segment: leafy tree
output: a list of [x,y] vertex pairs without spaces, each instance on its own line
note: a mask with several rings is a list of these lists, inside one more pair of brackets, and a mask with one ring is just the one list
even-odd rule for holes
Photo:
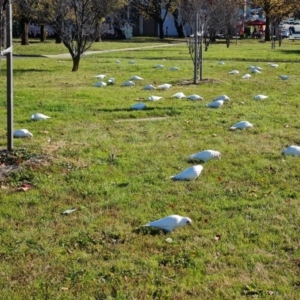
[[160,39],[164,39],[165,36],[163,26],[164,28],[164,23],[168,13],[172,13],[176,8],[176,0],[142,0],[144,1],[138,0],[131,0],[131,6],[136,8],[139,13],[144,17],[147,18],[151,18],[157,22],[159,26],[159,33]]
[[42,12],[42,18],[47,24],[51,25],[61,38],[63,43],[68,49],[73,61],[73,66],[72,71],[78,71],[80,59],[84,52],[88,50],[96,39],[98,35],[97,27],[100,21],[101,20],[123,4],[123,0],[63,0],[49,0],[47,2],[43,0],[39,11]]
[[252,4],[257,7],[261,7],[264,11],[266,19],[266,23],[265,38],[266,41],[270,41],[271,37],[270,36],[270,25],[273,25],[274,28],[280,21],[283,17],[295,11],[298,6],[299,8],[299,0],[252,0]]

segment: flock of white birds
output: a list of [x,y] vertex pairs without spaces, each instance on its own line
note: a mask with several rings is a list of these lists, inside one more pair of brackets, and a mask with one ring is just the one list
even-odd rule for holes
[[[177,215],[171,215],[164,218],[143,225],[158,228],[168,232],[172,231],[176,228],[191,224],[193,222],[190,218]],[[197,179],[203,170],[203,166],[199,164],[192,166],[173,176],[170,176],[171,179],[177,181],[188,181]],[[196,161],[204,163],[213,159],[221,159],[221,152],[214,150],[206,150],[190,155],[188,158],[189,161]],[[219,108],[226,102],[230,101],[230,98],[226,95],[219,95],[204,106],[214,108]],[[92,85],[95,87],[104,87],[115,84],[115,78],[109,78],[105,83],[106,74],[99,74],[94,76],[97,80],[101,80]],[[178,99],[186,99],[194,101],[202,101],[203,99],[200,95],[194,94],[186,96],[183,92],[177,92],[171,97]],[[283,150],[281,154],[296,156],[300,156],[300,146],[292,145]],[[163,91],[169,89],[173,86],[167,82],[156,87],[151,84],[148,84],[143,87],[143,90],[159,90]],[[254,125],[247,121],[240,121],[228,128],[231,130],[252,128]],[[14,131],[13,135],[18,138],[33,137],[32,133],[26,129],[19,129]],[[136,86],[135,81],[143,81],[144,79],[137,75],[135,75],[130,77],[128,81],[123,82],[122,86],[127,87]],[[29,118],[33,121],[48,120],[50,117],[41,113],[35,113]],[[142,102],[138,102],[130,107],[131,110],[142,110],[147,108],[146,104]],[[257,66],[249,66],[248,69],[250,69],[252,74],[260,74],[264,68]],[[158,101],[163,99],[163,96],[152,95],[147,98],[148,101]],[[257,94],[252,99],[261,101],[269,97],[265,95]],[[288,80],[291,76],[283,75],[278,76],[283,80]],[[234,75],[241,73],[237,70],[233,70],[228,73]],[[174,66],[168,69],[171,71],[179,71],[178,67]],[[248,79],[252,77],[247,73],[242,76],[243,79]],[[268,65],[271,67],[277,68],[279,64],[269,63]],[[159,64],[154,67],[158,69],[163,69],[164,65]],[[69,214],[78,208],[65,212],[65,214]],[[224,65],[224,62],[219,62],[218,65]],[[115,63],[122,63],[118,59]],[[134,61],[129,61],[130,64],[134,64]]]

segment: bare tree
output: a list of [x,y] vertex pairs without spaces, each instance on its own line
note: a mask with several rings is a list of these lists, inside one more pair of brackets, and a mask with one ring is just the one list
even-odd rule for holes
[[5,43],[4,42],[5,26],[4,27],[5,21],[5,16],[4,12],[6,5],[8,1],[6,0],[0,0],[0,50]]
[[63,43],[68,49],[73,61],[73,66],[72,71],[78,71],[80,59],[84,52],[88,50],[96,39],[98,34],[97,29],[99,21],[121,5],[124,1],[120,0],[63,0],[49,0],[42,5],[43,17],[46,23],[51,25],[61,38]]
[[136,8],[141,15],[146,18],[151,18],[157,22],[159,26],[159,33],[160,39],[164,39],[165,35],[163,27],[164,25],[165,20],[168,14],[168,13],[172,13],[176,8],[176,0],[142,0],[144,1],[138,0],[131,0],[131,5]]
[[231,38],[237,34],[237,25],[239,21],[239,8],[240,0],[214,0],[211,5],[208,6],[209,14],[211,20],[208,21],[210,27],[215,28],[215,30],[219,30],[223,33],[226,40],[226,46],[229,47]]
[[188,33],[185,33],[189,50],[194,66],[194,83],[197,83],[198,79],[202,80],[203,56],[203,43],[205,46],[205,50],[207,50],[211,39],[213,38],[218,31],[223,31],[224,36],[226,39],[226,44],[229,48],[230,40],[237,30],[236,26],[238,22],[238,16],[239,0],[178,0],[177,3],[183,22],[188,25],[190,29]]
[[192,24],[194,23],[194,15],[198,8],[199,13],[200,11],[201,22],[204,26],[204,38],[205,50],[207,50],[209,45],[211,41],[215,39],[215,33],[222,32],[226,40],[227,47],[229,47],[232,36],[236,34],[237,30],[238,18],[239,20],[238,12],[241,0],[195,0],[191,1],[185,0],[181,0],[181,12],[186,22]]

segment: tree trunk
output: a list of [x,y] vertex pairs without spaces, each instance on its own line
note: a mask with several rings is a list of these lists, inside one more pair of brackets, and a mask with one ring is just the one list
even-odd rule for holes
[[4,13],[3,15],[3,31],[2,42],[2,46],[5,47],[6,47],[7,41],[7,28],[5,24],[6,24],[6,17]]
[[165,35],[164,37],[164,32],[163,27],[164,23],[162,22],[163,21],[159,22],[159,33],[160,39],[164,39]]
[[209,47],[211,39],[210,41],[210,39],[205,37],[204,39],[205,51],[208,51],[208,47]]
[[46,38],[46,34],[45,25],[41,25],[40,28],[40,41],[43,42],[44,42]]
[[56,31],[55,34],[55,43],[58,44],[62,43],[62,40],[60,36]]
[[21,45],[29,45],[29,35],[28,37],[29,32],[29,28],[30,20],[29,20],[26,18],[21,18],[21,28],[22,32],[21,41]]
[[185,37],[184,32],[183,25],[182,21],[180,24],[178,19],[179,15],[179,11],[177,8],[172,14],[174,18],[174,24],[177,31],[178,37],[181,38]]
[[265,32],[265,41],[270,41],[270,29],[269,31],[270,23],[270,18],[267,13],[266,17],[266,21]]
[[226,38],[226,45],[228,49],[230,45],[230,38]]
[[80,54],[75,55],[77,56],[72,57],[73,61],[73,65],[72,72],[74,72],[78,71],[79,67],[80,58]]
[[5,45],[3,41],[4,33],[4,26],[3,26],[5,23],[4,16],[2,16],[3,11],[1,7],[0,10],[0,46],[1,48],[5,46],[3,45]]
[[96,33],[96,34],[95,42],[99,42],[103,41],[101,39],[101,29],[102,23],[100,22],[98,22],[95,29]]

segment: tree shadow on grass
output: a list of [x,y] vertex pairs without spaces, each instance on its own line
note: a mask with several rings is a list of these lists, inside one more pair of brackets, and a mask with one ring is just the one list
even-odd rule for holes
[[108,113],[117,112],[127,112],[144,111],[151,111],[155,109],[156,108],[148,108],[147,106],[147,108],[139,110],[138,109],[122,108],[115,108],[111,109],[107,108],[97,109],[98,112],[110,112]]
[[42,55],[32,54],[13,54],[13,57],[16,58],[46,58]]
[[295,55],[295,54],[300,56],[300,49],[296,49],[292,50],[280,50],[280,52],[282,52],[284,54],[291,54]]
[[47,72],[49,73],[58,72],[55,70],[51,70],[44,68],[46,69],[40,69],[30,68],[28,69],[15,69],[14,71],[14,75],[19,75],[17,74],[23,75],[24,73],[31,72],[38,72],[43,73]]

